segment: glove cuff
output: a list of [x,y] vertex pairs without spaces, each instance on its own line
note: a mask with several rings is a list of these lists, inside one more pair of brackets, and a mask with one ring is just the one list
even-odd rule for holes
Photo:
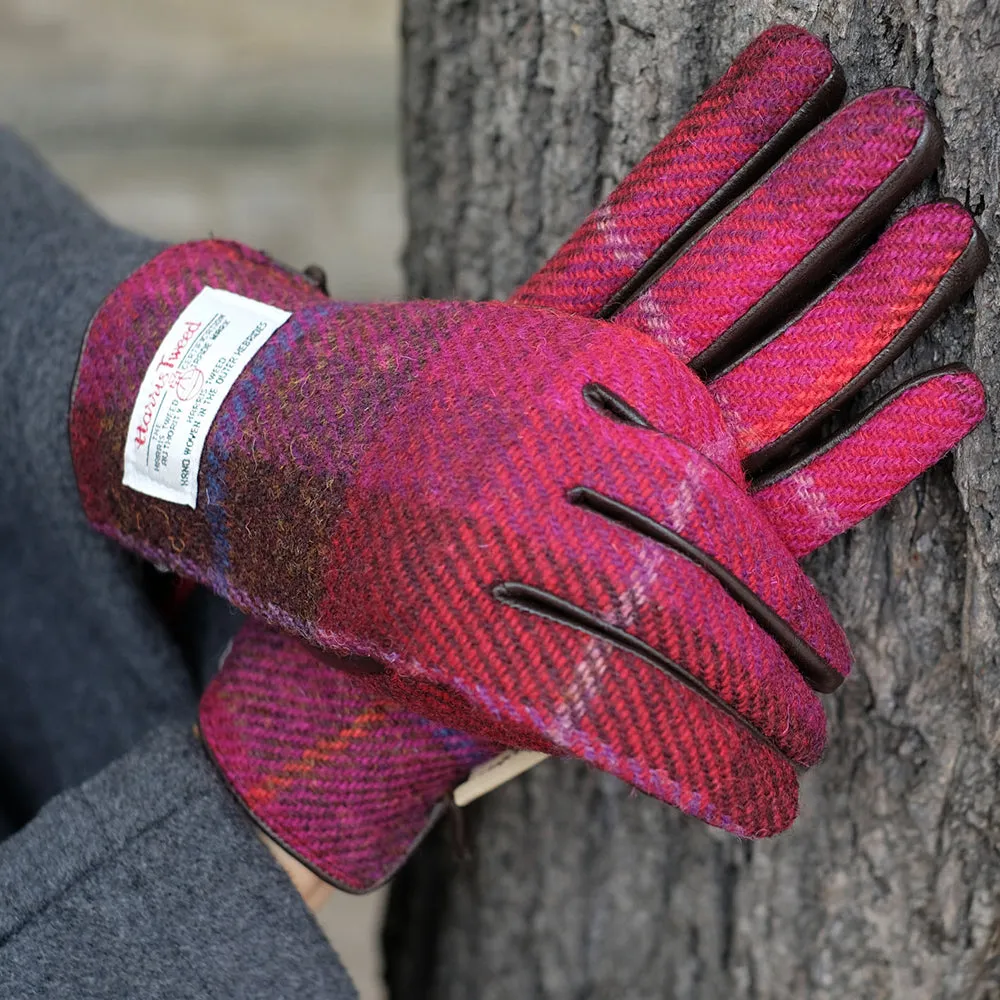
[[[212,288],[238,294],[261,304],[290,312],[327,299],[309,278],[282,267],[262,253],[235,242],[210,240],[173,246],[154,256],[114,288],[95,312],[86,334],[73,387],[70,414],[71,449],[77,484],[86,516],[94,526],[121,541],[120,531],[123,521],[133,521],[135,494],[122,485],[125,449],[131,434],[130,420],[144,379],[164,339],[182,312],[203,289]],[[184,386],[178,382],[167,386],[158,404],[169,405],[174,395],[183,399]],[[156,553],[140,552],[154,559]]]

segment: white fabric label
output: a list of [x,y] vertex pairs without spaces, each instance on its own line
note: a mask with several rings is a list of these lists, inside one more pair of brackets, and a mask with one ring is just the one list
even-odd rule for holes
[[125,449],[123,484],[148,495],[194,508],[197,500],[200,460],[209,429],[231,387],[261,346],[291,316],[290,312],[223,290],[204,288],[185,309],[164,338],[145,375],[133,410]]

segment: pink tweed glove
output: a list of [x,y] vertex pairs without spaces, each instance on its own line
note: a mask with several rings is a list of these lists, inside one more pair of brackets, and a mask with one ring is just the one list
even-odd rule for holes
[[[846,641],[818,594],[746,491],[737,453],[716,404],[690,369],[645,335],[605,323],[517,305],[423,302],[374,307],[330,303],[305,280],[238,244],[208,241],[167,249],[123,282],[98,310],[87,335],[71,409],[71,443],[84,511],[95,526],[131,550],[215,590],[244,611],[330,651],[353,658],[370,690],[448,725],[505,745],[581,756],[669,801],[686,802],[692,784],[711,781],[712,795],[697,812],[729,828],[756,832],[788,824],[794,805],[794,762],[810,764],[823,744],[823,712],[806,680],[829,691],[850,668]],[[122,459],[138,450],[153,469],[190,439],[171,417],[193,399],[198,412],[225,366],[206,373],[183,363],[204,344],[183,341],[153,367],[156,382],[148,392],[138,390],[169,329],[206,285],[290,312],[290,318],[267,339],[220,403],[201,453],[193,508],[121,483]],[[707,765],[689,737],[663,724],[684,717],[700,739],[720,748]],[[203,328],[221,330],[215,311]]]
[[[803,555],[879,507],[965,435],[981,414],[981,394],[974,377],[958,369],[918,380],[854,426],[859,433],[816,444],[796,462],[776,462],[829,411],[858,391],[968,287],[986,260],[982,242],[969,215],[954,204],[925,205],[897,223],[835,289],[759,343],[731,373],[708,384],[742,443],[770,518],[796,553]],[[437,817],[451,789],[497,750],[368,694],[357,680],[310,657],[297,642],[250,622],[202,703],[202,724],[209,746],[237,794],[261,823],[325,877],[354,891],[370,888],[392,875]],[[724,209],[837,103],[844,89],[838,68],[822,43],[795,28],[777,28],[763,34],[518,295],[518,301],[551,303],[571,313],[615,316],[686,239]],[[870,97],[856,112],[865,127],[856,142],[843,143],[857,119],[848,121],[821,155],[799,167],[786,161],[780,189],[755,195],[783,241],[800,243],[782,262],[800,267],[798,279],[783,286],[782,295],[806,303],[812,278],[800,265],[841,221],[835,214],[821,227],[799,235],[794,224],[828,200],[841,208],[848,197],[866,227],[892,208],[890,202],[929,168],[936,130],[916,99],[902,91]],[[782,287],[783,270],[760,276],[768,262],[755,257],[747,269],[745,230],[715,234],[714,254],[683,273],[713,294],[720,281],[739,282],[761,295]],[[891,194],[859,188],[851,165],[879,133],[884,102],[899,104],[902,139],[875,170],[875,177],[900,184]],[[657,305],[669,290],[683,309],[684,285],[669,281],[670,266],[631,316],[658,335],[675,328]],[[675,334],[674,347],[691,358],[697,351]],[[813,266],[818,270],[840,252],[834,247]],[[773,249],[778,241],[754,238],[752,246]],[[690,308],[684,331],[703,316]]]
[[[324,875],[351,889],[368,888],[390,876],[437,816],[449,790],[495,750],[368,695],[357,680],[309,658],[299,645],[251,622],[202,704],[202,725],[210,746],[239,796],[263,824]],[[702,101],[636,169],[543,270],[519,294],[520,300],[550,302],[575,314],[614,315],[683,241],[745,189],[840,100],[844,85],[825,46],[797,29],[776,28],[757,39]],[[770,350],[760,349],[730,376],[710,382],[727,420],[736,424],[751,462],[766,465],[766,447],[791,431],[808,432],[824,411],[844,400],[890,361],[971,283],[985,256],[968,213],[952,205],[925,206],[898,224],[832,294],[802,316]],[[758,479],[773,522],[796,552],[802,555],[880,506],[958,440],[979,416],[979,390],[966,372],[922,379],[840,447],[819,448],[797,470]],[[842,169],[841,187],[817,188],[782,215],[779,197],[770,200],[779,225],[794,222],[831,191],[842,199],[853,177]],[[732,280],[761,281],[747,272],[739,240],[716,238],[721,267],[733,269]],[[925,130],[918,102],[898,93],[919,147]],[[669,329],[652,293],[642,297],[652,332]],[[678,348],[691,357],[694,351],[683,341]],[[853,199],[865,206],[864,190]]]
[[392,877],[450,805],[451,792],[478,766],[496,758],[506,748],[406,710],[390,699],[373,695],[333,657],[325,662],[290,635],[251,619],[243,626],[203,698],[200,713],[201,737],[228,784],[260,827],[326,881],[348,892],[370,892]]
[[[686,189],[678,185],[677,190],[691,192],[691,176],[684,176],[683,168],[691,169],[692,164],[686,161],[693,145],[698,145],[692,138],[711,137],[711,129],[706,127],[706,118],[710,119],[725,102],[721,98],[726,96],[725,78],[706,98],[690,118],[699,120],[697,129],[689,128],[685,135],[685,122],[660,145],[626,182],[567,245],[541,275],[532,281],[521,294],[522,301],[546,301],[559,299],[558,304],[562,309],[573,308],[572,299],[574,295],[580,297],[575,310],[582,313],[595,312],[611,315],[618,304],[619,312],[623,304],[625,313],[631,312],[630,321],[663,339],[672,336],[673,322],[666,319],[676,311],[683,314],[686,298],[678,292],[671,300],[669,293],[671,273],[677,269],[681,274],[678,285],[687,283],[702,295],[729,279],[733,287],[723,293],[719,300],[723,306],[739,300],[737,292],[742,291],[745,312],[725,315],[713,326],[709,321],[707,334],[703,322],[702,329],[696,330],[690,315],[682,315],[682,328],[692,330],[689,338],[683,343],[676,336],[670,345],[695,362],[702,371],[709,371],[713,362],[725,367],[719,360],[728,349],[732,356],[729,360],[738,359],[741,342],[750,335],[746,330],[754,330],[753,336],[760,337],[774,331],[774,309],[787,311],[788,302],[801,301],[802,288],[807,286],[813,274],[829,265],[845,247],[861,231],[888,212],[909,185],[913,184],[927,167],[925,146],[932,146],[933,130],[920,106],[910,96],[900,92],[891,92],[871,98],[839,129],[827,127],[833,134],[822,140],[815,140],[815,135],[797,152],[798,162],[792,157],[768,179],[767,183],[751,193],[719,223],[703,234],[697,244],[686,249],[674,259],[670,268],[638,297],[627,294],[627,285],[631,282],[633,289],[641,289],[649,276],[657,271],[646,263],[651,256],[664,261],[684,243],[676,234],[694,231],[697,227],[692,221],[704,208],[698,205],[684,205],[685,198],[657,198],[651,178],[658,178],[655,183],[662,185],[666,168],[679,174],[689,185]],[[821,390],[803,400],[801,391],[798,400],[792,398],[795,394],[780,384],[769,396],[782,403],[784,409],[774,404],[779,413],[770,413],[770,424],[761,432],[761,422],[752,413],[749,419],[739,419],[739,400],[744,399],[744,409],[754,409],[746,403],[747,398],[757,402],[757,395],[763,387],[760,383],[762,369],[747,376],[742,384],[745,396],[740,396],[740,384],[737,379],[737,389],[727,397],[719,393],[719,398],[725,400],[726,419],[735,423],[736,436],[741,446],[741,456],[751,468],[765,469],[786,451],[794,439],[804,435],[810,428],[800,426],[812,419],[814,427],[818,420],[817,412],[824,403],[836,405],[857,389],[860,379],[851,380],[859,372],[870,377],[874,365],[884,366],[890,359],[885,355],[902,349],[904,339],[913,336],[943,304],[932,300],[944,273],[960,276],[952,282],[947,294],[952,294],[963,281],[967,284],[975,270],[975,249],[971,224],[966,224],[964,232],[964,244],[958,255],[949,261],[943,273],[939,262],[936,273],[929,264],[913,283],[915,290],[907,288],[911,298],[917,303],[905,322],[896,322],[895,328],[890,321],[888,332],[884,329],[873,334],[871,326],[855,331],[852,336],[865,342],[855,356],[847,360],[848,374],[830,377],[826,394]],[[679,745],[686,740],[687,745],[674,748],[672,762],[681,764],[672,770],[659,768],[672,776],[684,772],[678,787],[658,786],[646,776],[642,776],[636,783],[650,791],[678,804],[683,808],[727,828],[747,834],[772,832],[787,824],[794,813],[794,774],[791,786],[791,814],[781,808],[770,810],[770,815],[756,803],[747,801],[746,789],[751,788],[756,778],[752,770],[745,770],[740,774],[736,773],[743,762],[735,758],[725,759],[729,751],[722,746],[719,760],[710,761],[701,768],[702,774],[696,774],[692,754],[692,738],[705,746],[705,740],[713,738],[711,729],[700,725],[700,720],[695,718],[691,720],[691,731],[676,741]],[[904,483],[950,446],[976,419],[975,410],[982,404],[974,382],[966,373],[955,373],[925,381],[922,386],[933,386],[935,393],[928,397],[935,402],[944,397],[944,405],[939,409],[944,418],[939,432],[927,435],[932,439],[927,447],[914,457],[912,448],[904,441],[899,454],[895,459],[886,484],[880,485],[881,492],[877,497],[869,483],[859,484],[852,495],[838,499],[842,509],[838,511],[839,519],[830,517],[829,502],[826,509],[814,505],[803,514],[799,511],[799,523],[790,525],[786,537],[799,553],[807,550],[810,544],[815,544],[815,537],[825,532],[827,537],[849,525],[851,516],[856,520],[868,510],[883,503]],[[781,206],[791,191],[800,193],[805,181],[814,181],[817,176],[826,178],[827,188],[820,186],[817,198],[833,194],[839,206],[835,212],[830,213],[823,226],[803,227],[806,231],[802,239],[783,255],[776,251],[778,262],[762,262],[759,274],[748,277],[745,259],[741,261],[742,270],[735,276],[725,268],[733,268],[732,261],[739,248],[746,246],[746,218],[735,225],[726,221],[740,215],[747,204],[756,204],[757,208],[749,216],[750,221],[765,231],[767,226],[760,226],[760,219],[773,221],[776,214],[775,206]],[[815,488],[815,472],[826,470],[829,476],[831,456],[839,460],[844,455],[858,454],[857,442],[867,440],[866,431],[887,415],[891,415],[896,423],[889,425],[906,429],[911,425],[915,408],[914,402],[918,397],[908,389],[883,411],[861,428],[858,434],[846,438],[839,445],[816,451],[817,459],[803,462],[794,474],[782,474],[780,467],[776,475],[772,469],[771,477],[759,479],[766,486],[759,494],[762,499],[780,495],[772,491],[791,482],[806,482],[803,472],[808,471],[810,488]],[[729,167],[733,177],[742,177],[741,185],[746,186],[748,176],[754,172],[759,173],[763,162],[776,156],[781,150],[775,150],[795,137],[787,122],[797,118],[800,122],[805,116],[796,108],[789,108],[783,120],[780,115],[774,116],[772,133],[758,140],[756,151],[744,149],[739,152],[743,159],[736,158],[730,161]],[[905,128],[899,129],[903,134],[897,144],[883,143],[889,149],[880,149],[881,158],[870,170],[868,163],[851,163],[835,159],[842,154],[857,161],[857,149],[850,149],[847,139],[867,129],[869,134],[898,122],[888,120],[898,113],[901,120],[905,120],[914,106],[918,109],[917,115],[909,114],[910,119],[920,118],[919,125],[909,130],[912,134],[908,135]],[[309,765],[298,772],[285,770],[285,783],[270,781],[270,801],[274,801],[295,787],[295,779],[306,773],[310,774],[310,781],[315,771],[330,773],[327,765],[338,760],[337,754],[343,755],[344,749],[359,732],[363,735],[363,730],[348,726],[343,729],[350,734],[347,743],[335,740],[319,752],[308,757]],[[502,719],[502,728],[478,727],[492,737],[500,737],[505,742],[514,742],[520,745],[543,745],[545,749],[562,749],[586,757],[594,755],[593,745],[567,745],[551,737],[558,727],[551,721],[543,721],[539,727],[545,736],[551,740],[551,745],[540,744],[523,732],[511,732],[502,705],[499,713],[493,705],[493,715]],[[813,325],[806,324],[805,332],[799,341],[799,356],[820,353],[815,350],[815,337],[823,332],[823,327],[814,314],[821,313],[821,306],[827,306],[827,331],[838,315],[843,318],[843,295],[838,303],[838,296],[843,290],[839,284],[819,305],[804,315]],[[440,717],[466,725],[469,721],[468,706],[465,702],[457,705],[454,701],[453,693],[433,692],[425,685],[412,700]],[[793,95],[801,107],[803,101],[807,108],[812,104],[816,117],[820,116],[821,110],[832,102],[829,96],[831,86],[836,90],[836,71],[827,55],[824,65],[825,75],[812,74],[818,81],[811,94],[804,87]],[[785,31],[772,33],[757,44],[756,57],[760,59],[761,52],[768,53],[769,48],[776,58],[799,46],[807,56],[811,45],[814,52],[821,50],[818,44],[799,33]],[[636,780],[636,759],[622,761],[622,754],[629,752],[625,743],[611,746],[611,759],[596,760],[600,764],[628,779]],[[927,219],[931,231],[943,224],[947,230],[952,212],[954,227],[952,245],[958,242],[959,231],[968,220],[952,207],[943,208],[940,218]],[[306,847],[301,847],[301,839],[292,846],[315,864],[322,868],[323,850],[329,850],[329,841],[321,850],[310,853],[309,836],[317,831],[309,829],[309,822],[296,824],[298,834],[305,833]],[[607,408],[620,418],[635,419],[634,408],[622,406],[616,397],[598,392],[590,403]],[[739,189],[729,177],[714,178],[715,187],[706,186],[694,191],[697,198],[716,193],[715,212],[725,205],[725,200],[718,197],[717,192],[728,187],[730,196]],[[716,642],[716,635],[710,622],[706,629],[703,622],[699,633],[701,648],[690,646],[683,650],[686,654],[681,661],[690,666],[687,658],[705,654],[705,642]],[[783,336],[770,341],[765,347],[758,350],[755,356],[765,355],[772,345],[786,346],[798,336],[799,324],[792,324]],[[381,689],[375,698],[385,695],[398,696],[399,690],[406,687],[400,684],[401,676],[380,679]],[[611,292],[595,310],[593,302],[584,301],[585,295],[603,282],[611,287]],[[885,272],[876,275],[871,261],[878,258],[870,255],[857,270],[867,267],[867,289],[881,288],[876,282],[883,279]],[[463,768],[475,759],[478,752],[486,752],[489,748],[472,751],[464,743],[456,758]],[[792,354],[778,354],[771,355],[771,367],[785,374]],[[724,378],[717,381],[723,382],[732,375],[750,371],[752,358],[748,357],[741,364],[728,366]],[[361,710],[352,707],[349,699],[337,705],[337,712],[342,712],[345,719],[355,719]],[[730,784],[735,780],[744,782],[743,798],[734,797]],[[307,727],[299,730],[303,737],[295,752],[311,745],[309,732]],[[248,795],[234,782],[246,801],[260,816],[260,807],[257,800]],[[894,245],[897,258],[901,248],[910,249],[905,238],[887,246],[891,257]],[[748,59],[748,55],[755,52],[753,48],[743,58],[742,72],[753,82],[753,74],[748,71],[747,63],[753,64],[755,59]],[[785,755],[802,763],[808,762],[812,754],[795,756],[789,753],[787,747],[779,747]],[[269,779],[274,775],[268,770],[275,759],[280,761],[283,751],[279,750],[277,758],[262,756],[268,763],[263,767]],[[724,683],[746,686],[746,678],[740,677],[738,671]],[[796,716],[796,723],[803,722],[807,736],[812,716],[808,711],[804,716]],[[778,782],[777,794],[789,801],[788,786]],[[635,615],[640,628],[629,631],[641,633],[651,625],[642,623],[642,613]],[[814,671],[812,677],[813,682],[824,687],[824,675],[821,669],[818,674]],[[575,499],[589,501],[591,508],[595,508],[595,497],[578,493]],[[821,512],[822,518],[813,518],[819,526],[808,524],[810,510]],[[665,237],[660,233],[656,234],[657,243],[650,240],[648,230],[658,228],[666,233]],[[454,780],[453,773],[442,769],[440,773],[445,784]],[[429,800],[426,796],[421,801],[424,807],[419,817],[422,822],[426,817]],[[674,233],[674,247],[668,252],[656,249],[669,242]],[[756,320],[759,330],[745,318],[756,310],[759,314]],[[648,733],[648,725],[642,726],[643,719],[632,718],[638,732],[642,728]],[[884,426],[878,435],[867,435],[879,446],[883,438]],[[776,704],[782,704],[782,693],[776,689],[769,697],[774,698]],[[605,503],[602,514],[621,515],[621,510],[610,510]],[[580,626],[580,622],[568,622],[566,607],[559,607],[565,622]],[[870,462],[872,451],[870,442],[865,446],[869,460],[868,472],[873,471]],[[813,141],[815,148],[807,156],[800,151]],[[968,251],[964,275],[958,260]],[[553,606],[548,605],[541,609],[536,605],[532,610],[553,613]],[[746,700],[746,692],[736,691],[734,701]],[[779,687],[785,683],[780,673],[772,678]],[[727,662],[724,656],[722,665],[733,672],[728,663],[737,663],[735,657]],[[628,651],[640,657],[644,651],[632,646]],[[700,264],[690,265],[689,257],[701,257]],[[459,693],[468,701],[469,692],[458,686]],[[605,280],[608,270],[616,271],[620,273],[612,274],[610,283]],[[813,532],[812,538],[806,538],[802,531],[807,528]],[[448,678],[453,683],[460,677],[457,671]],[[718,165],[720,158],[716,152],[711,161],[714,165]],[[862,328],[867,317],[858,318],[857,326]],[[358,744],[351,744],[350,752],[356,756]],[[767,82],[768,74],[762,73],[758,82]],[[884,338],[881,347],[874,343],[877,336]],[[892,300],[892,308],[899,312],[898,300]],[[349,685],[345,684],[345,690],[353,684],[352,690],[360,690],[352,680]],[[919,323],[912,318],[919,309],[921,315]],[[775,179],[780,177],[786,184],[782,189]],[[782,431],[782,419],[792,422]],[[888,241],[888,235],[877,245],[876,250]],[[629,263],[626,274],[621,270],[623,262]],[[822,724],[819,728],[819,745],[822,745]],[[646,220],[640,225],[635,220],[641,215]],[[774,185],[778,190],[766,191],[767,185]],[[481,703],[478,707],[490,710],[490,705]],[[756,160],[756,165],[749,171],[747,165]],[[852,362],[855,366],[855,375],[849,373]],[[369,683],[369,690],[375,690],[375,681]],[[720,812],[719,807],[722,803],[728,813]],[[807,64],[810,60],[803,55],[802,64]],[[892,298],[887,292],[882,295],[888,301]],[[559,723],[558,714],[549,717]],[[941,389],[950,390],[951,396],[946,392],[941,396]],[[597,500],[596,507],[600,510],[602,501]],[[212,748],[220,757],[218,745]],[[282,743],[271,736],[271,743]],[[948,300],[946,295],[939,295],[938,299]],[[716,127],[721,132],[725,121]],[[452,753],[452,749],[446,746],[445,753]],[[322,780],[314,788],[324,787]],[[844,346],[842,341],[837,345],[842,351]],[[712,656],[717,651],[713,649],[707,655]],[[889,290],[895,295],[897,286]],[[203,727],[207,714],[203,711]],[[356,858],[348,861],[348,866],[355,862]],[[592,707],[595,700],[591,699],[588,707]],[[216,699],[216,704],[221,704],[223,699]],[[379,732],[387,730],[385,723]],[[861,223],[857,222],[857,216],[862,216]],[[871,152],[865,150],[863,159]],[[693,754],[697,756],[697,742]],[[785,499],[780,504],[785,510]],[[697,221],[706,221],[710,215]],[[610,269],[601,262],[610,263]],[[760,306],[766,301],[767,309]],[[727,224],[732,231],[726,233]],[[854,294],[858,295],[858,288],[854,288]],[[537,594],[531,594],[532,598],[537,599]],[[768,737],[766,726],[763,734]],[[651,203],[643,204],[644,198]],[[764,615],[765,621],[773,622]],[[817,732],[814,725],[812,736]],[[738,419],[732,420],[734,412]],[[832,127],[839,121],[835,118]],[[681,201],[679,210],[676,201]],[[731,263],[726,264],[727,255]],[[845,278],[842,286],[849,282]],[[416,724],[421,721],[413,717]],[[293,839],[286,836],[286,842]],[[706,155],[704,150],[698,155]],[[832,155],[832,160],[824,159]],[[919,266],[912,271],[920,271]],[[328,790],[333,786],[326,784]],[[729,99],[734,100],[730,92]],[[717,679],[710,684],[717,684]]]

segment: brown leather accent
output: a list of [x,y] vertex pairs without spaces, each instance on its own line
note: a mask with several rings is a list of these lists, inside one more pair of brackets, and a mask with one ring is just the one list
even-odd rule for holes
[[905,381],[870,406],[856,419],[833,436],[800,453],[784,465],[766,470],[759,478],[755,479],[751,487],[753,492],[759,492],[800,470],[847,439],[853,434],[881,409],[892,402],[909,389],[922,384],[940,375],[952,373],[973,374],[968,367],[960,364],[952,364],[923,372]]
[[[822,283],[836,266],[864,236],[882,225],[907,194],[935,171],[943,151],[943,140],[941,128],[935,116],[928,110],[923,128],[910,153],[870,195],[791,270],[726,331],[690,362],[691,368],[707,381],[724,371],[732,360],[815,294],[817,284]],[[740,201],[753,193],[751,188]]]
[[[770,465],[784,461],[798,444],[879,375],[943,314],[949,306],[970,290],[989,262],[989,254],[986,239],[975,223],[967,246],[918,310],[873,359],[835,394],[777,439],[746,458],[742,465],[748,477],[753,477]],[[812,303],[773,336],[740,358],[729,370],[781,335],[816,303]]]
[[692,214],[611,297],[598,313],[596,318],[609,319],[639,296],[656,280],[682,248],[732,202],[754,185],[795,143],[836,110],[843,98],[846,88],[843,70],[835,59],[830,74],[769,141]]
[[643,429],[653,429],[653,427],[643,415],[620,396],[613,392],[601,383],[591,382],[583,387],[582,394],[585,401],[590,407],[603,416],[620,423]]
[[634,655],[665,675],[697,694],[749,732],[752,736],[797,767],[783,751],[704,683],[667,656],[626,631],[547,591],[519,582],[504,582],[493,587],[493,595],[497,601],[512,608],[547,619],[593,636],[623,651]]
[[723,588],[780,646],[810,686],[821,693],[831,693],[843,683],[844,677],[790,625],[749,587],[707,552],[674,531],[619,501],[586,487],[578,487],[569,491],[567,497],[574,505],[583,506],[608,519],[674,550],[713,576]]

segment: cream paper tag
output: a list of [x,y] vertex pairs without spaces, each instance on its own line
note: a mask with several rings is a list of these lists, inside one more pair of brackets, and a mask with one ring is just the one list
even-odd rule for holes
[[203,288],[182,312],[160,345],[146,373],[133,410],[125,449],[123,485],[165,501],[196,507],[200,458],[210,427],[231,387],[261,346],[293,314],[225,290]]
[[453,793],[453,800],[457,806],[463,807],[532,768],[546,759],[548,755],[539,752],[508,750],[474,768],[465,782],[458,786]]

